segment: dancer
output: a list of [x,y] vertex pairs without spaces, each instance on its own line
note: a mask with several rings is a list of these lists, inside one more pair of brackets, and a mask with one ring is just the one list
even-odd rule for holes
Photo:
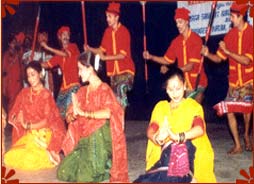
[[94,60],[94,56],[91,51],[87,51],[81,54],[78,61],[79,74],[83,83],[89,84],[88,85],[81,87],[77,93],[72,95],[72,103],[68,109],[66,117],[69,124],[67,134],[64,140],[62,148],[66,157],[64,159],[58,169],[57,174],[58,179],[65,181],[78,182],[99,182],[107,180],[110,178],[109,182],[128,182],[128,175],[127,154],[126,143],[123,124],[124,120],[124,112],[116,98],[111,88],[105,83],[100,80],[95,70]]
[[26,70],[27,79],[30,86],[26,88],[23,88],[16,98],[15,103],[8,116],[8,122],[13,126],[12,135],[12,144],[10,149],[4,156],[4,162],[7,167],[24,170],[37,170],[56,167],[60,161],[60,156],[59,154],[65,133],[64,123],[61,118],[59,111],[51,94],[43,85],[41,72],[42,70],[41,66],[37,61],[32,61],[27,65]]
[[146,174],[142,175],[136,180],[133,182],[199,182],[203,183],[207,182],[212,183],[216,182],[214,171],[214,152],[212,146],[206,133],[206,128],[202,106],[191,98],[184,98],[184,94],[186,87],[183,71],[178,68],[174,68],[166,73],[167,78],[166,83],[166,90],[171,100],[170,102],[165,100],[158,102],[153,110],[149,126],[147,130],[148,143],[146,157]]
[[235,145],[233,148],[228,151],[228,154],[237,154],[242,153],[242,149],[239,136],[237,122],[236,118],[234,113],[242,113],[244,118],[245,128],[244,136],[245,150],[249,151],[253,150],[249,136],[250,123],[251,119],[251,115],[253,107],[253,53],[253,27],[246,22],[246,14],[248,6],[244,4],[237,5],[234,1],[230,8],[230,19],[233,24],[233,28],[225,35],[224,40],[219,42],[219,48],[215,54],[210,53],[208,47],[204,46],[201,52],[205,56],[209,58],[212,62],[219,63],[225,61],[229,58],[229,87],[227,96],[225,100],[215,105],[214,107],[217,111],[217,115],[227,114],[228,121],[231,132],[232,133]]
[[128,106],[127,92],[132,89],[135,72],[135,68],[134,63],[132,59],[130,45],[130,34],[127,28],[119,22],[120,14],[120,3],[110,3],[106,11],[106,18],[108,25],[105,31],[101,42],[101,46],[99,48],[95,48],[85,45],[85,50],[89,50],[96,54],[100,55],[101,60],[106,61],[107,76],[111,77],[110,78],[110,82],[111,86],[119,101],[124,109]]
[[[186,96],[190,95],[195,89],[195,85],[196,79],[199,69],[200,62],[201,60],[201,56],[200,52],[202,47],[202,40],[199,35],[192,31],[189,26],[190,17],[189,15],[190,11],[185,8],[176,8],[175,13],[174,20],[175,18],[177,29],[178,27],[179,34],[171,43],[163,57],[153,55],[148,52],[150,51],[144,51],[143,54],[144,59],[150,60],[154,61],[163,65],[161,69],[162,73],[164,73],[168,70],[166,66],[167,65],[175,63],[177,58],[178,63],[178,67],[182,69],[185,74],[185,76],[187,87],[186,92]],[[197,102],[201,103],[203,99],[203,94],[207,85],[207,78],[203,68],[202,67],[200,81],[197,91],[199,92],[192,98],[195,98]]]
[[41,42],[41,46],[46,50],[51,52],[55,54],[49,61],[45,62],[42,63],[42,67],[47,69],[48,68],[52,68],[56,66],[59,66],[63,75],[62,77],[63,77],[61,86],[60,91],[57,97],[57,105],[60,110],[61,115],[64,120],[65,118],[66,110],[71,101],[71,94],[76,92],[79,88],[78,68],[77,67],[77,58],[80,53],[78,48],[76,44],[74,43],[70,43],[70,28],[67,26],[63,26],[58,29],[57,35],[62,47],[62,51],[48,46],[46,42],[44,41]]

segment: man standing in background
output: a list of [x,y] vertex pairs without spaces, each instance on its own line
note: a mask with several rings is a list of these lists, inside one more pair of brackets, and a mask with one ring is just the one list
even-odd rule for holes
[[48,46],[46,42],[44,40],[40,43],[43,48],[48,51],[49,51],[56,55],[52,57],[49,61],[45,62],[42,63],[42,67],[47,68],[52,68],[56,66],[60,66],[63,76],[63,78],[61,86],[60,91],[57,97],[57,106],[59,107],[61,115],[62,115],[63,119],[65,119],[65,115],[67,108],[71,101],[71,95],[72,93],[76,93],[79,88],[79,79],[78,75],[77,58],[79,56],[80,52],[76,44],[74,43],[70,43],[70,28],[67,26],[63,26],[61,27],[60,27],[57,33],[58,38],[61,44],[62,48],[61,50],[56,49]]
[[120,3],[114,3],[110,3],[106,11],[106,18],[108,25],[105,31],[99,48],[93,48],[87,45],[83,46],[85,50],[89,50],[96,54],[99,54],[101,60],[106,61],[106,66],[107,74],[110,78],[110,83],[112,88],[118,99],[118,100],[124,109],[128,106],[127,92],[132,89],[135,72],[135,68],[134,63],[132,59],[131,52],[131,47],[130,49],[131,41],[130,34],[127,28],[119,22],[120,12]]
[[237,122],[236,117],[234,113],[242,113],[244,118],[245,126],[244,138],[245,148],[246,151],[250,151],[253,149],[251,143],[249,136],[250,123],[253,106],[253,37],[253,27],[246,22],[246,13],[248,9],[248,6],[244,4],[239,5],[233,2],[230,9],[230,19],[234,27],[225,35],[224,40],[219,42],[219,48],[215,54],[210,53],[208,47],[204,46],[202,50],[202,54],[207,57],[213,62],[218,63],[229,60],[229,87],[227,96],[225,100],[215,105],[214,107],[217,111],[217,114],[220,115],[227,113],[228,122],[235,144],[233,148],[228,151],[228,154],[237,154],[242,153],[242,149],[239,136]]

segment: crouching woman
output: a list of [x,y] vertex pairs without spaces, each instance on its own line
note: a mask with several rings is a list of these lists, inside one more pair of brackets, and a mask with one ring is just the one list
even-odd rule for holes
[[196,101],[190,98],[184,98],[185,86],[185,81],[183,72],[178,68],[173,68],[167,74],[166,91],[171,100],[170,102],[166,100],[158,102],[154,108],[147,132],[148,139],[148,143],[146,157],[146,173],[133,182],[206,182],[212,183],[216,182],[214,171],[214,152],[206,132],[206,128],[202,108]]

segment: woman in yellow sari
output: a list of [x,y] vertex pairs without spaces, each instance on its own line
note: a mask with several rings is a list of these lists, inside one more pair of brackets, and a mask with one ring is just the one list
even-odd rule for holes
[[157,103],[153,111],[149,126],[147,130],[148,142],[146,157],[146,174],[140,176],[135,182],[207,182],[212,183],[217,182],[214,173],[214,154],[213,149],[206,133],[206,129],[202,107],[194,100],[190,98],[184,98],[185,86],[185,82],[183,72],[178,68],[172,69],[167,73],[166,90],[171,100],[170,102],[165,100]]
[[4,156],[4,162],[7,167],[24,170],[36,170],[55,167],[60,161],[59,153],[61,149],[61,145],[65,134],[65,128],[58,109],[52,96],[50,91],[44,88],[41,78],[42,76],[40,63],[32,61],[27,65],[26,69],[27,79],[30,87],[24,88],[18,95],[15,101],[15,103],[9,114],[8,122],[13,126],[12,137],[12,145],[9,151]]

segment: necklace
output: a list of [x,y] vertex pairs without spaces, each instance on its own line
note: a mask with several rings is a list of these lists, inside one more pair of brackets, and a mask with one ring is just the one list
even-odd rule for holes
[[32,86],[30,89],[30,100],[33,104],[33,96],[37,95],[42,91],[43,87],[41,86],[40,86],[36,89],[38,90],[33,90]]
[[39,90],[34,90],[31,86],[31,90],[30,90],[32,95],[37,95],[41,92],[42,88],[37,89]]

